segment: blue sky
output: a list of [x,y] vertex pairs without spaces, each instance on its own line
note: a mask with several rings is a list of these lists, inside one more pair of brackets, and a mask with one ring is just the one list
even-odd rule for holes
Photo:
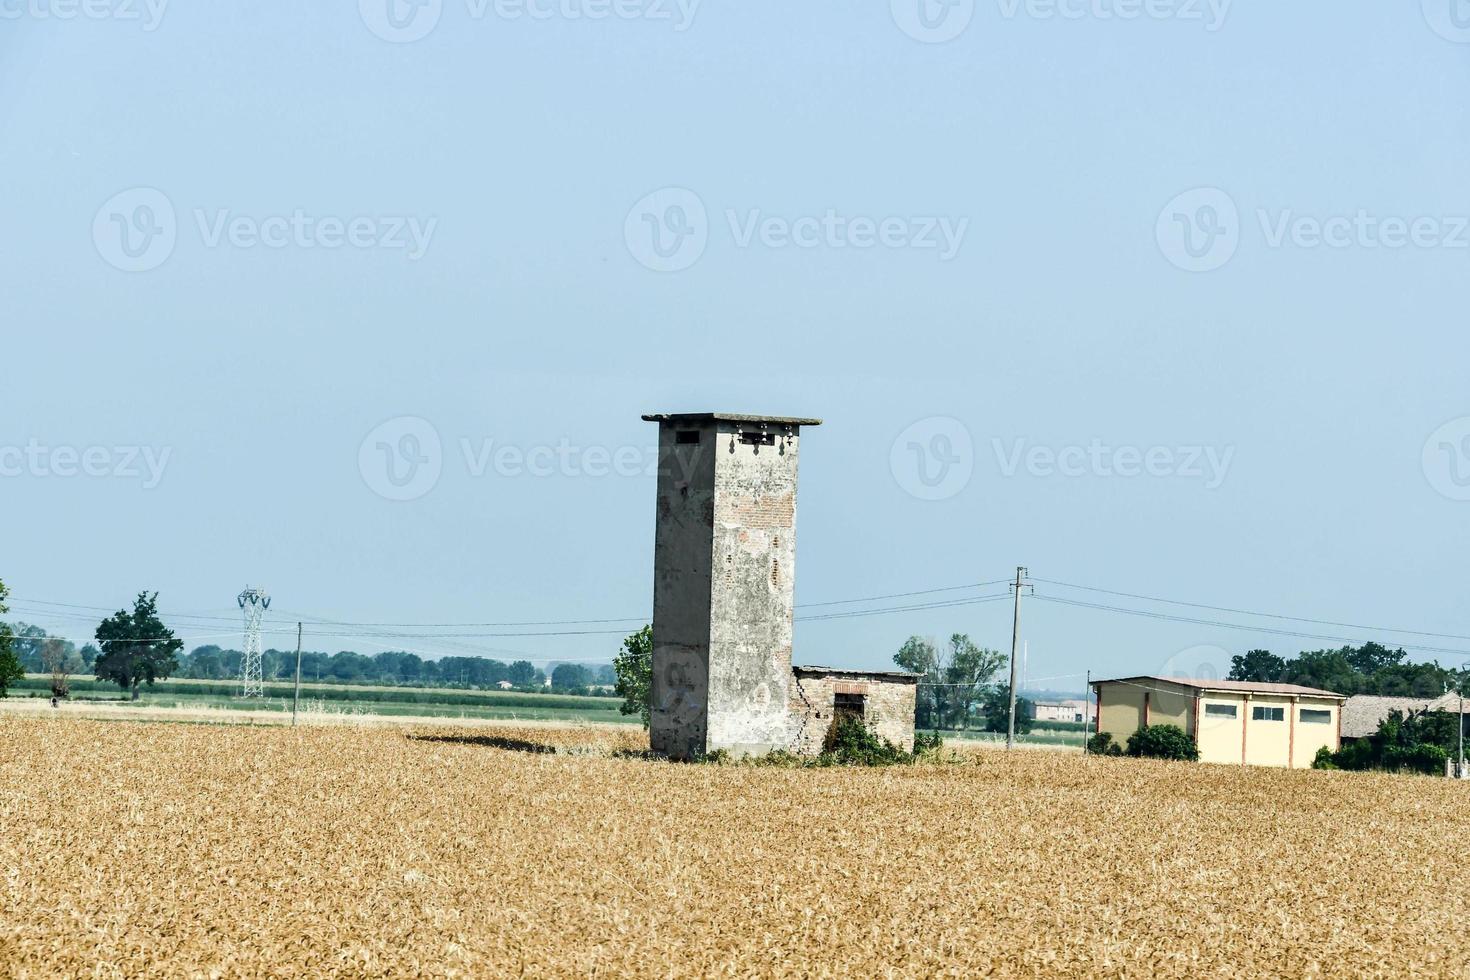
[[[0,8],[0,150],[10,190],[1,200],[5,383],[0,389],[1,568],[19,617],[77,636],[89,633],[91,613],[39,602],[113,608],[152,588],[191,642],[231,641],[235,596],[248,582],[273,592],[281,630],[299,616],[359,623],[497,623],[646,617],[651,601],[653,478],[631,461],[654,444],[641,412],[714,410],[822,416],[803,441],[797,602],[809,604],[1002,580],[1025,564],[1038,579],[1319,619],[1470,635],[1463,574],[1470,503],[1466,194],[1470,11],[1443,5],[1210,4],[1191,0],[847,5],[597,0],[223,5],[25,0]],[[1286,654],[1327,642],[1144,618],[1041,600],[1023,609],[1031,678],[1206,668],[1255,645]],[[996,602],[798,624],[797,661],[880,667],[908,635],[965,632],[990,647],[1009,644],[1010,608]],[[616,635],[383,639],[319,626],[307,646],[578,659],[610,656]],[[1470,650],[1470,643],[1205,613],[1037,582],[1037,594],[1294,630]],[[387,480],[383,453],[426,460],[414,486]]]

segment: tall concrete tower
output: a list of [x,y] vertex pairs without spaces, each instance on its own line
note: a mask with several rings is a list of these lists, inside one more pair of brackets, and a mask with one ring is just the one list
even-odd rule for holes
[[791,684],[797,474],[800,427],[821,424],[817,419],[710,413],[642,416],[660,424],[655,553],[651,743],[653,750],[680,759],[724,748],[736,754],[760,754],[790,745],[792,723],[787,694]]

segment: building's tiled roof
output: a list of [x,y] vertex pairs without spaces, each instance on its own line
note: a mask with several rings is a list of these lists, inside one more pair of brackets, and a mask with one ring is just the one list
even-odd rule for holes
[[688,413],[646,414],[641,416],[644,421],[683,423],[692,423],[716,421],[727,421],[747,423],[765,423],[804,426],[816,426],[822,424],[822,419],[810,418],[745,414],[716,412]]
[[1423,710],[1432,703],[1428,699],[1369,695],[1355,695],[1347,699],[1343,706],[1342,715],[1341,736],[1349,738],[1362,738],[1376,733],[1380,723],[1395,709],[1406,714]]
[[1452,691],[1430,701],[1426,706],[1425,710],[1432,711],[1445,711],[1451,713],[1470,713],[1470,696],[1466,697],[1462,703],[1461,695]]
[[800,674],[819,675],[824,674],[839,675],[847,677],[870,678],[899,681],[916,681],[923,675],[904,671],[848,669],[817,665],[794,665],[792,669],[796,673]]
[[1153,675],[1140,675],[1131,677],[1094,681],[1093,684],[1121,683],[1145,686],[1150,682],[1163,682],[1192,688],[1203,691],[1221,691],[1264,694],[1309,696],[1342,699],[1346,696],[1335,692],[1292,684],[1226,680],[1205,680],[1183,677],[1173,677]]

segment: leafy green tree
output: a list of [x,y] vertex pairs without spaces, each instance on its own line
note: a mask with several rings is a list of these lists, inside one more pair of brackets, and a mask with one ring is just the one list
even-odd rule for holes
[[44,670],[41,655],[42,644],[47,635],[43,628],[18,621],[14,630],[14,651],[25,671],[38,673]]
[[967,727],[973,708],[984,698],[990,680],[1005,660],[1005,654],[978,646],[965,634],[952,634],[946,647],[939,647],[932,640],[912,635],[894,656],[894,662],[903,669],[921,675],[916,700],[916,727],[929,729]]
[[183,645],[157,616],[157,593],[142,592],[137,596],[132,613],[121,610],[101,623],[96,630],[96,636],[101,652],[93,666],[97,680],[117,683],[123,690],[130,691],[132,700],[138,700],[140,686],[145,683],[151,687],[155,681],[168,678],[178,667],[176,655]]
[[622,715],[639,715],[645,729],[651,725],[652,658],[653,643],[651,627],[647,625],[624,639],[621,652],[616,656],[612,665],[616,676],[615,691],[624,700],[619,710]]
[[541,673],[530,662],[522,660],[513,662],[509,667],[507,679],[516,687],[528,687],[535,686],[540,683]]
[[584,690],[590,685],[591,673],[584,665],[572,663],[563,663],[556,666],[552,672],[551,677],[552,688],[561,691]]
[[[8,623],[0,621],[0,697],[8,696],[8,686],[24,678],[24,668],[14,649],[14,638],[12,630]],[[8,597],[8,588],[0,581],[0,615],[7,613],[9,609],[4,600]]]
[[1399,665],[1405,660],[1406,654],[1403,649],[1391,650],[1375,642],[1369,641],[1359,648],[1345,647],[1341,651],[1354,669],[1365,675],[1372,675],[1381,670]]
[[1199,751],[1194,739],[1177,726],[1163,724],[1142,727],[1128,737],[1126,751],[1130,756],[1171,760],[1198,761]]
[[1246,654],[1233,656],[1229,679],[1239,681],[1268,682],[1281,682],[1285,675],[1286,661],[1266,650],[1257,649],[1248,651]]
[[1362,693],[1364,678],[1354,667],[1342,650],[1321,650],[1300,653],[1296,658],[1286,662],[1284,681],[1305,686],[1328,690],[1347,695]]
[[[985,731],[993,733],[1004,733],[1008,731],[1008,724],[1010,689],[1009,684],[997,684],[989,688],[984,695],[982,705],[985,716]],[[1015,734],[1029,734],[1033,727],[1033,708],[1030,700],[1018,695],[1016,702]]]

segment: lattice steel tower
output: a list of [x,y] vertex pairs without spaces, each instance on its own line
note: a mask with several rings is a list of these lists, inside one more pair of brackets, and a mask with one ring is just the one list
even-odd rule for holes
[[270,605],[270,596],[262,590],[248,587],[237,598],[244,617],[244,645],[242,659],[242,696],[247,697],[264,697],[262,672],[261,625],[266,611]]

